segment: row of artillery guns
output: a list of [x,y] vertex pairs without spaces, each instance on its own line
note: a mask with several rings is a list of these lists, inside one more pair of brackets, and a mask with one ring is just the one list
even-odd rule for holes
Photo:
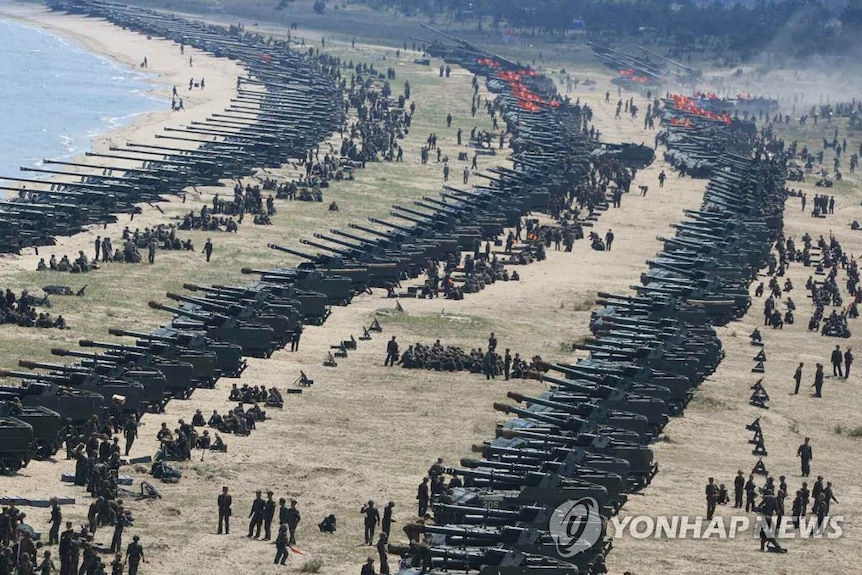
[[[56,177],[51,181],[5,178],[29,187],[2,189],[18,192],[18,199],[0,204],[0,251],[15,251],[24,246],[51,244],[53,235],[75,233],[88,224],[112,221],[112,213],[135,210],[135,203],[158,200],[163,194],[178,193],[187,186],[218,185],[222,179],[250,175],[252,166],[278,166],[289,157],[304,156],[308,142],[320,141],[342,121],[336,85],[311,62],[283,46],[265,44],[263,37],[242,36],[227,28],[205,25],[136,8],[98,2],[49,2],[50,8],[101,18],[147,35],[165,37],[241,62],[250,72],[228,110],[208,121],[156,135],[170,145],[128,144],[104,154],[87,154],[101,164],[44,160],[43,165],[60,166],[64,169],[22,168]],[[151,302],[151,307],[177,313],[174,321],[149,333],[124,329],[108,329],[111,336],[135,338],[134,344],[80,340],[81,350],[51,349],[54,356],[75,359],[75,364],[19,361],[20,370],[2,370],[0,377],[21,379],[20,385],[0,386],[0,472],[16,471],[34,457],[47,458],[54,454],[66,436],[96,417],[100,426],[110,416],[120,421],[133,414],[161,411],[171,398],[187,399],[196,387],[210,387],[221,377],[239,377],[246,365],[245,356],[267,356],[288,340],[301,323],[323,323],[333,300],[312,288],[320,283],[305,272],[291,285],[258,283],[246,287],[185,285],[195,295],[166,294],[178,307]]]
[[669,419],[682,413],[699,384],[714,371],[724,356],[715,328],[743,315],[749,304],[747,286],[768,261],[769,247],[780,234],[783,206],[784,166],[767,160],[753,161],[751,148],[745,157],[726,156],[707,188],[701,209],[686,212],[687,220],[675,226],[675,237],[664,239],[664,250],[651,260],[634,295],[599,294],[600,309],[591,317],[591,336],[573,347],[589,352],[589,357],[572,364],[543,364],[534,377],[549,384],[547,390],[530,395],[511,391],[508,403],[494,403],[494,409],[515,418],[497,426],[493,438],[471,448],[474,454],[444,472],[461,480],[461,484],[433,500],[434,525],[417,525],[426,540],[389,548],[409,559],[410,566],[399,571],[399,575],[432,574],[493,573],[570,575],[605,571],[597,566],[613,545],[607,536],[607,522],[626,502],[630,494],[644,490],[659,469],[649,443],[655,440]]
[[225,27],[205,24],[134,7],[101,2],[66,0],[48,1],[50,9],[100,18],[148,36],[168,38],[222,57],[234,58],[249,72],[237,87],[237,95],[223,112],[157,133],[158,144],[127,142],[102,153],[87,152],[85,161],[42,160],[40,167],[27,166],[19,168],[34,177],[0,176],[0,192],[11,193],[11,198],[0,202],[0,252],[19,253],[21,248],[55,244],[55,236],[69,236],[84,230],[86,226],[116,222],[118,213],[140,213],[140,204],[155,202],[197,186],[223,186],[225,181],[253,175],[255,167],[278,167],[291,158],[304,158],[309,146],[326,138],[342,123],[341,90],[306,54],[288,50],[287,44],[266,44],[263,37],[244,35]]
[[[319,233],[299,241],[300,247],[270,243],[270,248],[301,259],[296,268],[258,269],[242,269],[243,273],[259,275],[266,282],[290,282],[300,275],[317,272],[322,281],[336,282],[335,278],[350,278],[352,290],[342,290],[335,303],[348,303],[352,295],[378,287],[391,287],[408,278],[416,278],[425,271],[429,260],[459,262],[463,251],[473,251],[479,242],[496,240],[507,228],[514,227],[523,216],[532,211],[546,211],[553,196],[561,196],[588,171],[592,147],[584,134],[581,108],[564,104],[557,108],[516,118],[512,109],[517,107],[517,100],[506,83],[492,83],[489,79],[488,88],[496,94],[512,132],[510,144],[514,151],[512,167],[494,167],[478,174],[484,181],[469,191],[445,184],[439,198],[426,196],[407,205],[392,204],[389,219],[369,218],[369,222],[348,224],[349,230],[332,229],[329,234]],[[469,56],[461,59],[472,71],[483,73],[473,51]],[[328,288],[318,287],[319,291],[334,295]]]
[[[675,168],[684,170],[686,175],[696,178],[709,178],[715,173],[719,163],[729,156],[746,157],[757,138],[757,127],[753,122],[738,118],[731,118],[729,126],[726,120],[708,116],[679,108],[673,99],[663,99],[662,120],[663,131],[659,137],[666,147],[664,159]],[[698,100],[698,105],[709,100]]]

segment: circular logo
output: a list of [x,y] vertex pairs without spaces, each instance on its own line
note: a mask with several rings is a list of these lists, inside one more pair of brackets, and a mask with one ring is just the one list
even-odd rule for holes
[[554,541],[558,554],[564,558],[570,558],[591,548],[601,539],[603,523],[596,500],[592,498],[583,498],[576,501],[568,500],[556,507],[549,520],[549,531]]

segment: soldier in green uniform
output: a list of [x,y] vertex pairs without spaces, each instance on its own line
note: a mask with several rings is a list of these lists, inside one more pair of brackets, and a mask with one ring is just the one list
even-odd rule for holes
[[142,545],[139,543],[140,537],[135,535],[132,542],[127,546],[126,557],[129,569],[128,570],[128,575],[137,575],[138,568],[141,561],[146,562]]

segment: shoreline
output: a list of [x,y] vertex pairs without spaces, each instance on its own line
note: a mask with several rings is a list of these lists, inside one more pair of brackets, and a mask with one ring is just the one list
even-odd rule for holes
[[[47,11],[31,8],[10,13],[0,6],[0,20],[38,35],[37,46],[44,42],[56,43],[61,51],[68,51],[76,61],[86,62],[85,67],[99,67],[100,80],[113,83],[109,97],[115,101],[119,97],[122,102],[119,109],[94,113],[90,124],[71,131],[67,129],[42,130],[60,143],[50,150],[37,149],[39,156],[67,160],[80,157],[87,151],[93,148],[94,140],[109,136],[112,132],[129,127],[146,115],[163,111],[168,104],[164,94],[167,87],[158,79],[158,75],[138,68],[112,57],[86,41],[86,37],[75,33],[65,33],[41,19]],[[41,160],[30,158],[16,160],[29,167],[41,167]],[[0,176],[12,176],[19,166],[10,164]],[[100,99],[94,96],[88,104],[98,109]],[[14,192],[0,192],[0,197],[14,197]],[[60,69],[56,63],[47,69]],[[51,145],[49,140],[41,144]]]
[[[83,150],[76,150],[68,154],[56,154],[70,161],[91,164],[94,168],[68,167],[71,172],[98,173],[106,162],[86,156],[85,152],[107,153],[112,146],[123,146],[129,141],[145,144],[157,144],[156,133],[163,132],[166,127],[177,127],[195,121],[203,121],[213,113],[223,112],[235,94],[236,77],[247,73],[234,61],[213,56],[189,47],[181,54],[178,45],[172,41],[147,37],[98,19],[53,12],[43,7],[5,3],[0,3],[0,17],[47,33],[73,43],[79,48],[109,62],[123,72],[136,74],[147,87],[146,96],[170,101],[174,85],[183,101],[184,111],[174,113],[166,103],[165,109],[131,114],[129,118],[115,118],[119,125],[112,126],[106,122],[97,129],[98,133],[81,137],[87,141]],[[56,245],[49,248],[52,252],[73,254],[82,249],[88,249],[97,231],[118,237],[127,220],[121,217],[117,223],[92,226],[73,236],[58,236]],[[39,258],[33,248],[24,248],[20,255],[0,253],[0,268],[34,269]],[[143,227],[169,222],[159,210],[144,203],[140,205],[144,213],[135,216],[136,227]],[[206,79],[206,89],[186,90],[190,78]],[[140,163],[127,160],[110,160],[112,166],[140,167]],[[176,141],[171,143],[178,148],[196,148],[197,144]],[[148,60],[148,70],[142,74],[139,65],[145,56]],[[45,175],[45,182],[56,180],[58,176]],[[182,201],[177,197],[168,196],[168,203]],[[194,65],[189,68],[188,61],[191,56]],[[7,197],[14,196],[14,192],[7,192]],[[62,114],[61,104],[56,113]],[[176,194],[182,190],[170,190]]]

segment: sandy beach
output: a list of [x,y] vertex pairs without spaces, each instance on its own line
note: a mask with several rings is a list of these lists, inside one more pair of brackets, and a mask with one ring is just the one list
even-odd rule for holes
[[[245,75],[244,70],[232,60],[213,57],[187,46],[181,55],[179,45],[166,40],[151,39],[124,30],[101,20],[61,14],[42,8],[0,2],[0,16],[52,33],[72,41],[90,52],[106,57],[119,64],[140,71],[140,63],[147,57],[151,85],[150,94],[166,101],[164,111],[136,115],[126,125],[91,139],[90,152],[108,152],[110,146],[122,146],[129,142],[165,145],[153,136],[168,127],[175,127],[204,119],[214,112],[222,112],[236,93],[236,78]],[[93,235],[79,234],[72,238],[62,238],[55,250],[59,253],[76,254],[79,249],[90,251]],[[33,270],[38,259],[33,249],[26,249],[20,258],[0,254],[0,266],[18,266]],[[158,210],[143,203],[143,213],[135,217],[135,226],[141,228],[166,220]],[[100,233],[119,237],[129,218],[121,218],[121,222],[99,229]],[[174,85],[183,101],[184,111],[171,112],[170,102]],[[80,156],[70,161],[98,165],[105,160]],[[188,85],[191,78],[198,82],[202,78],[206,80],[206,87],[189,90]],[[140,163],[121,160],[110,160],[116,166],[140,167]],[[180,148],[196,148],[196,144],[172,140],[170,144]],[[101,171],[74,167],[63,167],[70,171],[84,173]],[[170,202],[178,203],[180,199],[173,197]]]

